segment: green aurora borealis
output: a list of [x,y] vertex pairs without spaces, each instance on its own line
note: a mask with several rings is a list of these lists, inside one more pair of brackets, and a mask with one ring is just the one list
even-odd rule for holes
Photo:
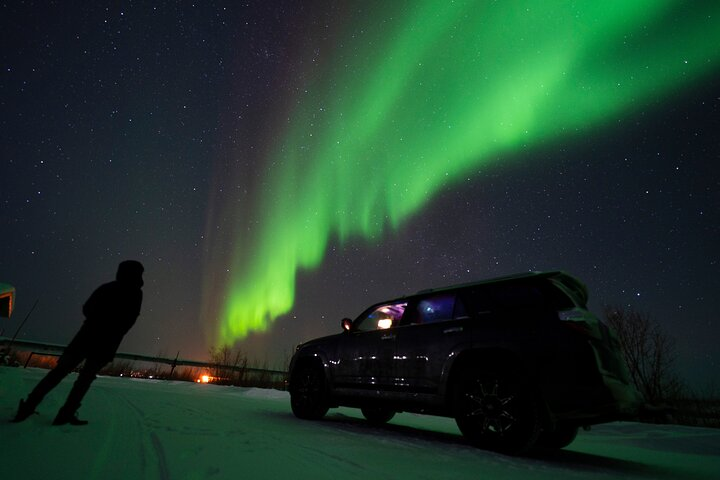
[[720,53],[720,2],[622,1],[595,2],[436,2],[378,2],[375,10],[346,21],[342,39],[315,70],[304,76],[283,131],[276,131],[263,176],[262,191],[251,216],[259,221],[250,236],[233,238],[232,274],[224,292],[225,302],[210,342],[231,343],[254,331],[262,331],[293,307],[297,271],[318,267],[330,242],[358,238],[376,238],[393,230],[424,207],[439,192],[466,180],[483,181],[474,174],[482,165],[501,164],[504,155],[538,144],[584,133],[634,111],[654,106],[666,97],[690,87],[692,80],[717,70]]

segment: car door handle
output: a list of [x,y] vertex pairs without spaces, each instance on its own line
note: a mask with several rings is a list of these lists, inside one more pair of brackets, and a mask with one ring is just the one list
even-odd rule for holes
[[463,327],[452,327],[450,328],[444,329],[443,332],[444,334],[461,332],[463,331]]
[[385,334],[381,336],[381,340],[391,340],[395,338],[395,334]]

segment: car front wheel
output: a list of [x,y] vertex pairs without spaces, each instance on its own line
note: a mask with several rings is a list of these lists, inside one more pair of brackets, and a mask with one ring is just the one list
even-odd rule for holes
[[308,419],[313,420],[322,418],[327,412],[329,408],[326,391],[325,378],[324,373],[320,365],[305,364],[298,367],[297,371],[293,375],[290,392],[291,400],[291,408],[295,416],[302,419]]
[[540,433],[540,424],[539,403],[531,388],[517,375],[509,373],[488,373],[470,372],[461,377],[455,389],[454,407],[456,422],[462,434],[478,447],[514,455],[525,453],[534,445]]

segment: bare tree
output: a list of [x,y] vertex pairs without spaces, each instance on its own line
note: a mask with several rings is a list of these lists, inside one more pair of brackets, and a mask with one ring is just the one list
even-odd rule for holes
[[239,385],[243,383],[246,367],[248,362],[247,358],[240,349],[236,350],[229,346],[225,345],[220,347],[211,348],[210,353],[211,361],[216,379],[216,383],[225,384],[234,384]]
[[635,385],[649,403],[658,404],[677,396],[681,388],[680,382],[673,371],[676,358],[674,341],[656,322],[652,321],[648,315],[634,310],[611,306],[605,306],[604,315],[608,324],[613,328],[618,336],[622,351],[630,372],[631,377]]

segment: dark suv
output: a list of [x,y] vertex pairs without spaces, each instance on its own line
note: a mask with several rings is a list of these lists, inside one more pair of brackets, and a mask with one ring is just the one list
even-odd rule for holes
[[454,417],[461,432],[479,447],[519,455],[534,446],[561,448],[572,442],[580,427],[634,416],[641,400],[631,383],[614,333],[586,308],[588,290],[579,280],[563,272],[535,272],[433,290],[373,305],[354,320],[342,320],[343,333],[309,341],[299,346],[290,363],[289,386],[292,410],[301,419],[319,419],[333,406],[358,407],[369,422],[384,423],[401,411]]

